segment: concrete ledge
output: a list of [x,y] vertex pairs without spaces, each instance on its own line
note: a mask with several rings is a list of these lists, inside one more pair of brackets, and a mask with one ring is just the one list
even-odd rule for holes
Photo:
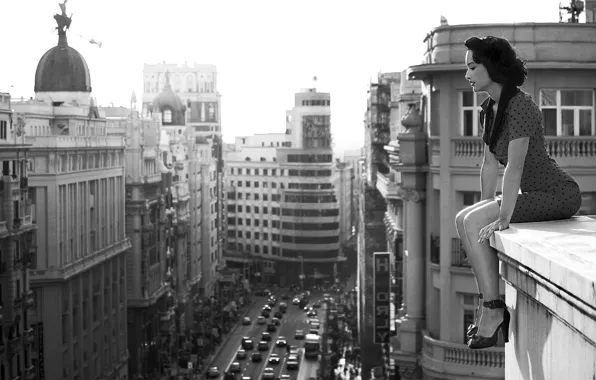
[[567,220],[538,223],[512,224],[508,230],[496,233],[490,244],[498,250],[501,276],[505,282],[505,294],[507,306],[512,313],[512,320],[509,337],[511,342],[505,346],[505,378],[509,380],[518,379],[596,379],[596,218],[581,216]]

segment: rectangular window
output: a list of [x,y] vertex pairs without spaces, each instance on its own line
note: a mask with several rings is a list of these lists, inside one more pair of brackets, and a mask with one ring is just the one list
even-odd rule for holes
[[486,93],[476,93],[467,90],[461,92],[460,101],[460,118],[461,122],[460,131],[460,136],[482,136],[482,130],[479,119],[481,108],[480,106],[488,96]]
[[543,114],[544,128],[545,135],[550,136],[594,136],[596,135],[594,106],[595,102],[593,89],[542,89],[540,92],[540,108]]

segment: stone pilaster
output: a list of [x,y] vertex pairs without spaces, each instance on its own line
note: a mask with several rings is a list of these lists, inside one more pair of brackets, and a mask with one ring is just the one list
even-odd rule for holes
[[401,180],[398,192],[404,202],[404,239],[404,304],[398,332],[399,348],[393,355],[399,367],[402,379],[422,379],[422,374],[417,362],[418,355],[422,348],[422,336],[421,332],[425,323],[425,231],[424,206],[427,171],[427,134],[421,129],[422,121],[418,110],[412,105],[409,112],[401,122],[407,128],[406,132],[398,135],[400,163],[391,166],[400,172]]

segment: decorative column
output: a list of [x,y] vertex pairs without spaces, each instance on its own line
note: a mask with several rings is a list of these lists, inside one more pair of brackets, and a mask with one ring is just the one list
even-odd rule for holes
[[401,173],[401,180],[399,193],[404,201],[405,222],[404,227],[405,240],[404,261],[404,294],[405,314],[401,320],[398,337],[400,344],[396,357],[402,379],[421,379],[421,372],[417,363],[417,358],[422,346],[422,338],[421,331],[424,327],[425,319],[425,252],[424,237],[425,225],[423,201],[425,197],[427,166],[427,135],[422,129],[422,119],[418,109],[411,103],[408,113],[402,118],[402,124],[407,130],[397,136],[400,143],[399,156],[401,162],[394,167]]

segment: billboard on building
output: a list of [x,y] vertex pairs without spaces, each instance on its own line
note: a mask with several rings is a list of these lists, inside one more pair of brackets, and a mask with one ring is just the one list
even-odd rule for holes
[[373,305],[374,315],[373,327],[374,331],[374,343],[383,343],[388,341],[390,330],[390,300],[391,296],[390,271],[390,253],[386,252],[375,252],[373,255],[373,265],[374,275],[373,280],[374,290],[373,288],[374,301]]
[[192,123],[205,122],[211,122],[218,123],[218,102],[190,101],[190,117],[189,121]]
[[302,122],[303,148],[327,148],[331,147],[331,140],[330,117],[329,115],[302,115]]

